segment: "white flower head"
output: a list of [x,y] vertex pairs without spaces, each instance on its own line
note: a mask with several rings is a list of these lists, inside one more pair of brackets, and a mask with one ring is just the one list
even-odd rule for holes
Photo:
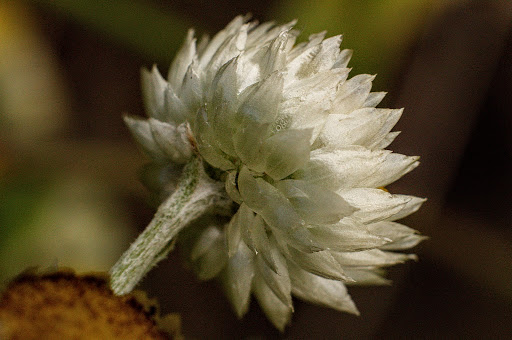
[[279,26],[271,22],[260,24],[239,16],[211,39],[203,38],[198,44],[191,29],[165,80],[155,68],[143,71],[143,91],[149,119],[126,117],[126,121],[138,142],[158,164],[185,164],[199,158],[209,176],[230,199],[232,212],[228,219],[219,217],[214,224],[193,223],[179,233],[190,261],[201,279],[219,278],[238,316],[246,314],[252,293],[272,323],[281,331],[289,321],[293,311],[292,296],[350,313],[359,314],[346,289],[347,284],[384,284],[388,281],[382,277],[382,268],[415,257],[393,251],[411,248],[424,239],[416,231],[394,221],[410,214],[418,209],[424,200],[413,196],[391,194],[382,189],[416,167],[418,158],[393,153],[385,149],[399,133],[390,131],[402,114],[402,110],[375,108],[385,95],[381,92],[370,92],[373,76],[364,74],[349,78],[351,50],[340,50],[341,36],[324,39],[325,33],[312,35],[307,42],[294,44],[299,32],[293,28],[295,22]]

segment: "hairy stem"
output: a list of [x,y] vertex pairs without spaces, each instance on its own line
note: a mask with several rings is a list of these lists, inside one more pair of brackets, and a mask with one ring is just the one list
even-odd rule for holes
[[224,185],[210,179],[204,172],[201,162],[198,158],[194,158],[191,162],[184,167],[183,172],[175,192],[160,205],[153,219],[145,229],[111,269],[111,287],[115,294],[122,295],[130,292],[154,265],[166,257],[171,248],[171,242],[178,232],[194,220],[216,206],[225,206],[229,204],[225,196]]

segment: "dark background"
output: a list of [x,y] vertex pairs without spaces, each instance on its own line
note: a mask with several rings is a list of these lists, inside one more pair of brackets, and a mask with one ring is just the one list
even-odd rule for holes
[[403,132],[390,147],[395,152],[421,156],[422,165],[389,188],[391,192],[410,194],[429,198],[423,208],[404,222],[431,238],[414,250],[421,260],[390,269],[389,277],[395,281],[392,287],[349,288],[361,312],[360,318],[297,301],[292,323],[283,335],[274,330],[254,301],[247,316],[239,322],[215,282],[199,282],[181,263],[179,251],[172,254],[146,277],[141,287],[159,300],[163,313],[181,313],[184,335],[193,338],[466,338],[512,338],[512,114],[512,3],[508,1],[407,1],[385,0],[308,2],[299,0],[230,1],[61,1],[5,2],[0,2],[0,279],[5,280],[29,266],[50,266],[53,261],[82,270],[106,270],[149,221],[154,211],[148,202],[149,195],[137,180],[137,171],[145,162],[122,122],[122,112],[144,116],[140,95],[139,68],[156,63],[164,74],[189,25],[201,33],[218,31],[237,14],[251,12],[259,21],[298,19],[304,36],[328,28],[330,35],[345,33],[343,47],[354,49],[353,73],[379,73],[373,90],[390,92],[380,107],[406,107],[405,113],[395,129]]

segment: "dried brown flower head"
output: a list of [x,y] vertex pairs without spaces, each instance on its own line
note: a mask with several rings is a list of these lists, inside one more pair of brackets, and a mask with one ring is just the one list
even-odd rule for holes
[[[87,275],[79,276],[70,271],[60,271],[41,275],[33,274],[25,274],[12,281],[0,297],[0,338],[4,339],[67,338],[80,339],[161,339],[180,338],[179,326],[179,316],[171,315],[161,319],[154,303],[146,298],[144,293],[138,293],[122,296],[115,296],[110,289],[106,278],[99,275]],[[161,328],[162,324],[168,328],[165,333]]]

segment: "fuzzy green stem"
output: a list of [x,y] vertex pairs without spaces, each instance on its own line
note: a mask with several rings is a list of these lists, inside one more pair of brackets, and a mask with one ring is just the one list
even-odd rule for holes
[[160,205],[153,219],[145,229],[111,269],[111,287],[115,294],[120,295],[129,293],[147,273],[153,267],[160,261],[165,258],[172,247],[172,242],[177,233],[194,220],[213,208],[220,206],[225,208],[229,204],[226,199],[223,185],[210,179],[204,172],[203,167],[199,158],[195,158],[183,168],[183,172],[175,192]]

